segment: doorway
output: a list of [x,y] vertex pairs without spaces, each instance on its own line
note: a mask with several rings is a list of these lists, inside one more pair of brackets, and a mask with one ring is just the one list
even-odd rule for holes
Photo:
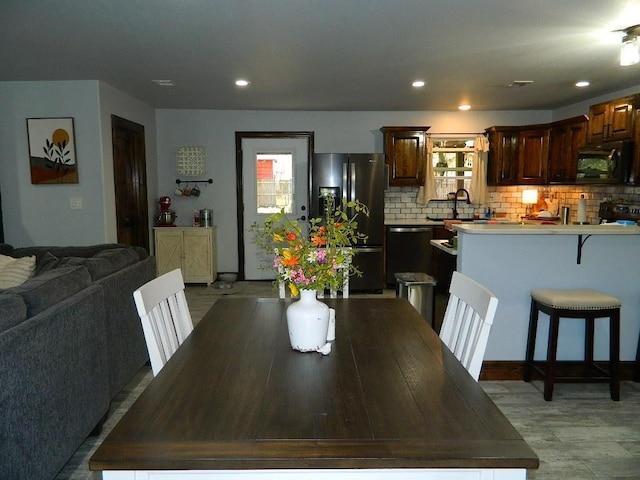
[[117,233],[117,242],[123,244],[142,247],[149,251],[149,226],[146,170],[145,135],[143,126],[125,119],[112,115],[112,133],[114,180]]
[[[261,223],[275,209],[287,207],[292,218],[306,219],[308,215],[308,193],[309,183],[308,170],[313,150],[313,132],[236,132],[236,154],[238,249],[238,260],[239,278],[243,280],[265,280],[275,278],[272,271],[262,267],[271,265],[272,259],[265,256],[255,248],[249,230],[253,222]],[[267,188],[279,188],[270,195]]]

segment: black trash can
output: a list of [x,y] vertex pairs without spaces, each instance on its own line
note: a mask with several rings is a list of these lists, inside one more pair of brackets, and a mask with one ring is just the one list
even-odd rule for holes
[[432,276],[419,272],[404,272],[395,274],[396,284],[396,298],[406,298],[409,302],[423,317],[434,328],[434,298],[433,289],[437,282]]

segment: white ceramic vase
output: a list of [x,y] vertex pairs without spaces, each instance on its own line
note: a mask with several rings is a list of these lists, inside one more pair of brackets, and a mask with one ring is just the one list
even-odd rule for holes
[[317,300],[317,294],[316,290],[300,290],[300,299],[290,304],[287,308],[286,313],[290,342],[293,349],[303,352],[316,351],[326,344],[329,321],[329,307],[325,304]]

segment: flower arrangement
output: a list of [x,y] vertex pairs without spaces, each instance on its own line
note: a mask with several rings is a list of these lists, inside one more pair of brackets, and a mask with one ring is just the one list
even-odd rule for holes
[[326,196],[325,218],[310,218],[309,223],[309,233],[305,235],[303,225],[296,220],[289,219],[283,210],[268,217],[262,226],[256,223],[251,226],[251,230],[255,236],[254,242],[260,248],[274,256],[272,268],[276,271],[277,281],[285,282],[294,296],[298,295],[299,289],[322,290],[340,290],[347,276],[362,274],[351,262],[354,250],[350,247],[360,242],[366,244],[367,236],[357,231],[358,224],[356,218],[359,213],[369,215],[368,207],[357,200],[348,202],[344,199],[338,208],[334,208],[335,198]]

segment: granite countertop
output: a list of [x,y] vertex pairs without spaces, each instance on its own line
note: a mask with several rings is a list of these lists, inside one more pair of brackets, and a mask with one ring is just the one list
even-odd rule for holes
[[545,235],[549,234],[562,235],[640,235],[640,227],[636,225],[631,226],[614,224],[582,225],[542,225],[500,222],[495,224],[487,223],[483,224],[477,223],[462,223],[452,225],[452,228],[461,233],[474,234],[486,234]]

